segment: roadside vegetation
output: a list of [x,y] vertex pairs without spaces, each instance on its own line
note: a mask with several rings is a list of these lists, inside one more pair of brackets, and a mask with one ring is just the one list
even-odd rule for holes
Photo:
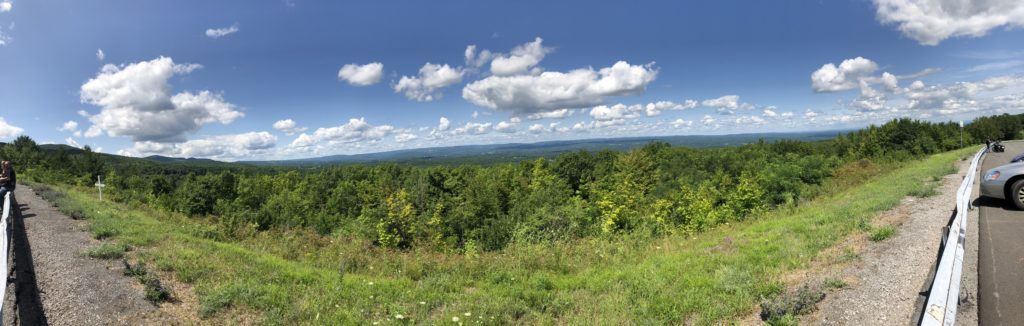
[[[208,322],[242,316],[269,324],[406,322],[623,323],[711,323],[748,316],[760,304],[785,295],[779,275],[806,266],[824,249],[855,232],[868,232],[861,226],[878,212],[895,206],[907,195],[918,195],[925,183],[949,173],[954,162],[975,149],[949,151],[961,147],[957,125],[898,120],[820,142],[781,141],[715,149],[674,148],[656,143],[630,152],[568,153],[553,159],[491,166],[417,167],[390,164],[266,172],[259,170],[182,170],[172,166],[122,165],[98,159],[95,153],[64,154],[65,164],[56,164],[55,153],[34,150],[21,139],[3,149],[37,161],[24,174],[64,195],[52,201],[63,211],[82,214],[94,236],[134,248],[126,254],[189,285],[200,300],[197,315]],[[103,174],[113,203],[96,201],[91,174]],[[1020,134],[1020,118],[1010,115],[1017,124],[1006,135]],[[972,131],[965,136],[968,145],[978,138]],[[788,307],[778,318],[790,320]]]
[[871,232],[869,239],[876,242],[886,240],[896,235],[897,230],[895,226],[891,225],[886,225],[881,227],[880,227]]

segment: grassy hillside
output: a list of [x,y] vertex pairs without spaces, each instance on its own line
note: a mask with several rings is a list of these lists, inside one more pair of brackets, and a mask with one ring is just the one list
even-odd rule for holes
[[824,250],[849,234],[868,231],[862,226],[878,212],[895,206],[905,196],[933,186],[926,180],[953,172],[953,163],[975,150],[968,149],[929,156],[924,159],[880,166],[866,161],[849,163],[817,190],[823,195],[798,206],[789,206],[693,235],[678,234],[652,238],[638,234],[590,238],[547,244],[514,244],[501,250],[487,252],[466,250],[464,255],[416,249],[405,251],[380,248],[367,239],[340,232],[322,237],[308,230],[253,232],[251,236],[237,241],[218,241],[214,223],[162,211],[97,201],[89,188],[61,188],[67,195],[54,197],[62,210],[88,217],[90,232],[134,249],[127,255],[146,262],[149,268],[165,271],[177,281],[189,284],[199,299],[197,315],[205,322],[219,323],[225,320],[255,320],[271,324],[321,323],[326,324],[418,322],[508,322],[534,324],[711,323],[734,320],[752,313],[760,300],[778,294],[783,288],[778,276],[788,271],[806,266]]

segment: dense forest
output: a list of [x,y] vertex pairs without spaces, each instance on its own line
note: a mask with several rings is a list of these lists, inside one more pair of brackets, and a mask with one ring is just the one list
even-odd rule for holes
[[[217,227],[213,237],[231,239],[248,236],[265,229],[308,228],[323,234],[342,233],[369,238],[378,246],[402,249],[419,248],[459,252],[500,249],[517,242],[532,243],[598,236],[700,232],[722,223],[742,220],[758,212],[781,206],[796,205],[816,192],[827,179],[849,167],[903,161],[961,147],[961,132],[958,124],[897,119],[882,125],[838,135],[835,139],[811,142],[791,141],[759,142],[735,147],[692,149],[655,142],[631,151],[567,152],[554,158],[493,165],[429,166],[425,167],[397,164],[330,166],[303,169],[271,168],[224,164],[194,167],[115,157],[90,151],[43,150],[25,135],[0,148],[0,157],[13,158],[22,174],[40,182],[89,186],[102,174],[111,198],[122,202],[147,205],[212,221]],[[964,128],[963,145],[979,144],[985,139],[1018,139],[1024,129],[1024,115],[1002,115],[976,119]]]

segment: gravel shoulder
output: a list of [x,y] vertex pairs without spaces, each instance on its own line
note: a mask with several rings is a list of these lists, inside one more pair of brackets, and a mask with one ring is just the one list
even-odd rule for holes
[[[74,220],[61,213],[49,203],[35,195],[29,187],[22,185],[15,192],[21,210],[15,225],[16,295],[8,295],[4,313],[5,324],[98,325],[159,324],[179,324],[176,319],[160,311],[157,306],[145,300],[142,288],[134,279],[124,276],[120,260],[102,260],[90,258],[82,254],[86,249],[102,243],[91,238],[85,230],[85,222]],[[12,307],[13,297],[17,297],[18,303]]]
[[[801,317],[801,324],[822,325],[898,325],[917,324],[919,312],[917,308],[923,302],[920,293],[925,290],[935,264],[943,228],[953,214],[956,192],[969,166],[970,161],[958,161],[958,173],[945,176],[937,188],[938,195],[924,198],[907,197],[896,207],[877,216],[873,224],[876,228],[885,224],[897,226],[897,234],[892,238],[877,242],[868,241],[866,233],[852,236],[839,246],[837,250],[855,250],[859,258],[844,262],[820,262],[814,267],[798,276],[806,284],[821,284],[827,279],[840,279],[846,284],[844,288],[829,290],[815,313]],[[961,325],[977,324],[977,311],[971,297],[976,293],[977,245],[977,210],[973,210],[968,228],[974,233],[968,236],[968,246],[975,249],[966,252],[963,285],[968,298],[962,301],[957,323]]]

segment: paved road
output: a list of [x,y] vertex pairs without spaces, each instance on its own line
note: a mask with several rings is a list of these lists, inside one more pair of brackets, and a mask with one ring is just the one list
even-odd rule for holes
[[[978,314],[980,325],[1024,325],[1024,212],[1015,209],[1009,202],[981,197],[974,202],[980,207],[979,230],[978,283]],[[1024,142],[1006,143],[1006,153],[988,153],[982,165],[981,173],[991,168],[1005,164],[1014,156],[1024,151]]]

